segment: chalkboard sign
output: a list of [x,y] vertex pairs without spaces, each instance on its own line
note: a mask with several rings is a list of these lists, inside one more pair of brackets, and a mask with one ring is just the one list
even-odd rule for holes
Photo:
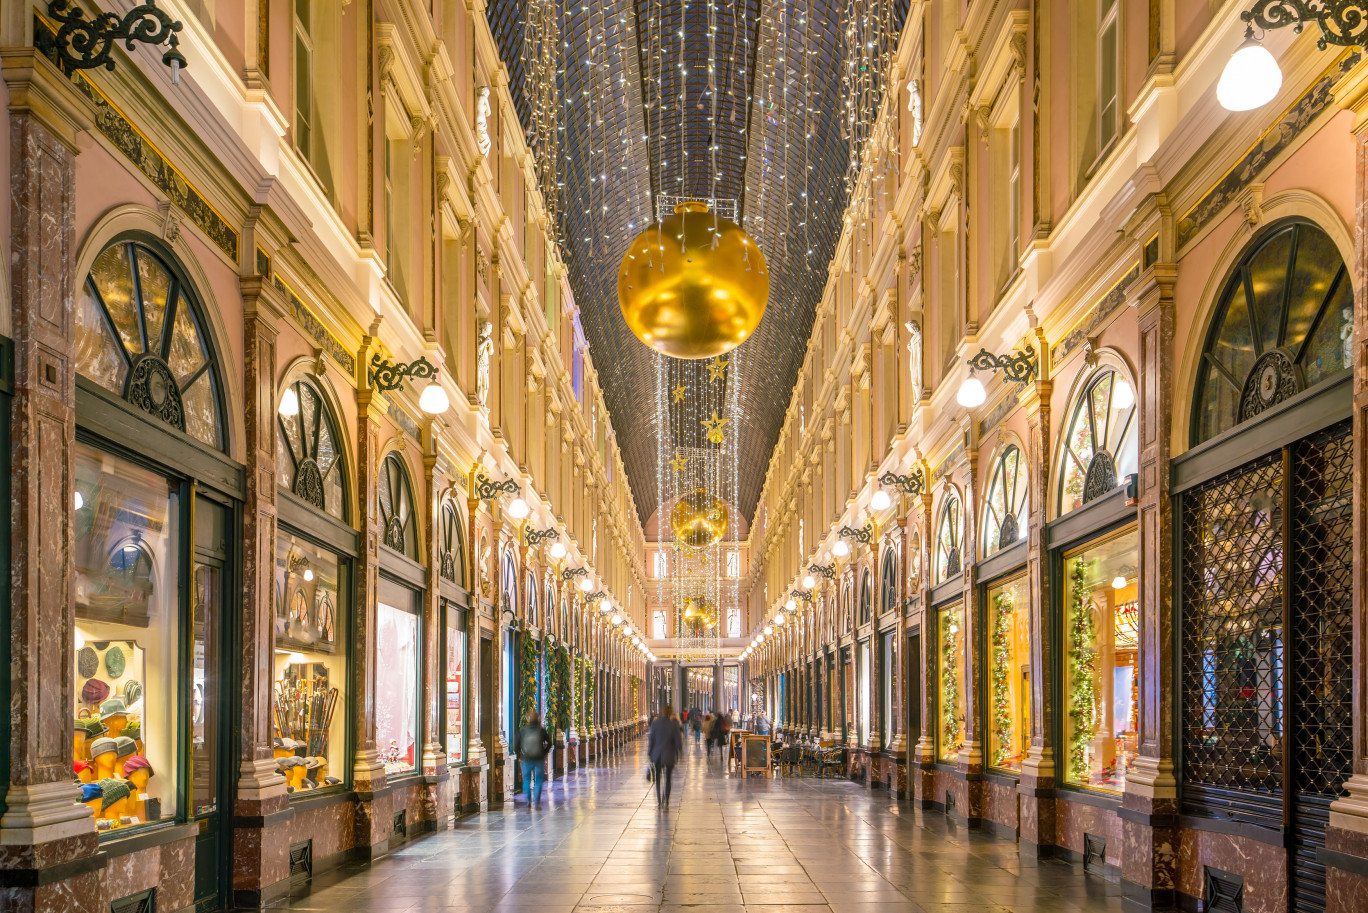
[[744,775],[757,772],[768,775],[771,771],[770,756],[771,745],[769,735],[746,735],[743,740],[742,765]]

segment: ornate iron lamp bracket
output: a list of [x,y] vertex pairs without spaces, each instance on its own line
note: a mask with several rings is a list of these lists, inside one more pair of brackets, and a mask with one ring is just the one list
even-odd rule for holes
[[810,593],[796,589],[790,591],[789,596],[798,599],[800,599],[806,602],[810,602],[812,597]]
[[127,50],[131,51],[135,42],[157,45],[168,44],[168,49],[163,56],[163,63],[172,69],[172,82],[178,82],[179,69],[189,65],[178,49],[178,34],[183,28],[183,23],[172,19],[151,0],[133,8],[121,16],[112,12],[101,13],[88,20],[84,11],[69,0],[51,0],[47,9],[49,16],[61,24],[50,45],[59,65],[65,72],[102,67],[112,71],[116,66],[111,52],[118,41],[123,41]]
[[373,384],[378,390],[385,391],[401,389],[405,379],[419,380],[434,377],[438,370],[422,356],[410,363],[391,363],[377,353],[372,356],[370,366]]
[[475,493],[478,500],[494,501],[503,494],[517,494],[520,490],[520,485],[516,479],[509,479],[499,482],[495,482],[482,473],[477,476]]
[[839,537],[852,539],[858,543],[866,545],[871,544],[873,540],[873,531],[867,526],[856,528],[848,526],[842,526],[838,532]]
[[911,473],[904,475],[896,474],[891,471],[885,472],[878,480],[881,485],[897,488],[903,495],[918,496],[924,492],[924,480],[922,470],[914,469]]
[[578,568],[566,568],[561,573],[561,577],[562,581],[568,581],[578,577],[587,577],[589,572],[587,568],[582,567]]
[[836,575],[835,563],[826,565],[813,564],[808,567],[809,572],[818,574],[828,580],[834,579]]
[[591,602],[596,602],[604,599],[608,596],[605,591],[600,590],[590,594],[585,597],[585,600]]
[[1342,47],[1368,47],[1368,22],[1361,0],[1258,0],[1252,8],[1241,13],[1241,19],[1249,25],[1251,38],[1253,26],[1268,30],[1291,26],[1299,34],[1307,22],[1315,22],[1322,32],[1317,42],[1319,50],[1325,50],[1331,45]]
[[1034,348],[1028,345],[1020,352],[1014,352],[1005,356],[1000,356],[990,352],[984,348],[969,360],[968,364],[972,369],[990,372],[1002,371],[1005,379],[1014,382],[1028,381],[1034,377],[1037,369]]
[[550,528],[543,530],[538,530],[528,527],[524,532],[524,537],[526,545],[530,547],[534,547],[545,541],[557,538],[559,537],[559,531],[554,528]]

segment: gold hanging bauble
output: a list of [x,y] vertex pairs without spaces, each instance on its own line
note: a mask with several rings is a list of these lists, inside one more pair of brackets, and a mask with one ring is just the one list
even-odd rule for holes
[[692,620],[697,618],[700,613],[699,607],[693,598],[688,598],[685,602],[683,617],[687,620]]
[[662,354],[681,359],[704,359],[724,354],[748,338],[762,319],[768,299],[769,281],[765,258],[751,237],[735,223],[711,214],[706,203],[688,201],[675,206],[675,214],[648,227],[632,241],[621,261],[618,282],[619,304],[628,326],[641,341]]
[[717,542],[724,538],[728,527],[729,515],[726,505],[720,500],[709,496],[704,489],[699,488],[679,500],[671,512],[670,518],[672,531],[677,541],[691,548],[701,548]]

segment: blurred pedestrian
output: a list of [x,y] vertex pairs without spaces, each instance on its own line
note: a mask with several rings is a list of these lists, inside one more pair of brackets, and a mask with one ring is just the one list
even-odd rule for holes
[[670,706],[666,704],[661,707],[660,714],[650,727],[648,735],[648,754],[653,766],[658,808],[668,806],[672,783],[672,773],[682,751],[683,740],[681,727]]
[[516,751],[521,767],[523,786],[529,805],[540,806],[542,789],[545,779],[545,762],[552,743],[547,731],[542,725],[536,709],[529,709],[525,724],[519,731]]

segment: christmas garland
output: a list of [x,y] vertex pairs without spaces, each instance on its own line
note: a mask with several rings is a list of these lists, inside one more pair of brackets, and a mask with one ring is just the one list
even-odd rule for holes
[[584,735],[583,699],[582,701],[584,675],[583,671],[584,659],[580,656],[575,656],[571,659],[574,675],[574,680],[572,684],[572,692],[573,696],[571,712],[574,727],[578,734]]
[[539,657],[539,643],[528,634],[524,632],[521,637],[520,684],[518,705],[519,709],[519,725],[526,720],[529,710],[539,710],[537,672]]
[[1092,589],[1086,583],[1087,562],[1080,558],[1074,561],[1070,570],[1071,594],[1067,638],[1067,655],[1069,674],[1068,714],[1071,725],[1067,751],[1068,776],[1072,779],[1086,782],[1088,774],[1086,748],[1094,733],[1098,698],[1096,683],[1096,626],[1091,604]]
[[640,715],[638,697],[641,680],[637,675],[631,675],[631,682],[632,706],[633,721],[638,720]]
[[594,705],[593,705],[595,689],[592,663],[585,657],[583,661],[584,689],[584,701],[583,699],[585,731],[591,733],[594,725]]
[[942,655],[942,737],[943,752],[947,754],[952,750],[958,751],[961,726],[958,711],[960,691],[956,658],[959,628],[953,617],[947,613],[943,618]]
[[1009,689],[1011,632],[1014,607],[1014,598],[1010,590],[1004,588],[993,596],[994,622],[991,637],[992,663],[991,667],[992,715],[996,743],[991,761],[994,766],[1001,766],[1006,760],[1013,742],[1013,722],[1010,710]]
[[548,674],[549,684],[547,693],[548,717],[549,727],[553,735],[559,732],[567,732],[570,728],[570,715],[572,702],[571,689],[571,660],[568,648],[562,644],[551,650],[548,657]]

